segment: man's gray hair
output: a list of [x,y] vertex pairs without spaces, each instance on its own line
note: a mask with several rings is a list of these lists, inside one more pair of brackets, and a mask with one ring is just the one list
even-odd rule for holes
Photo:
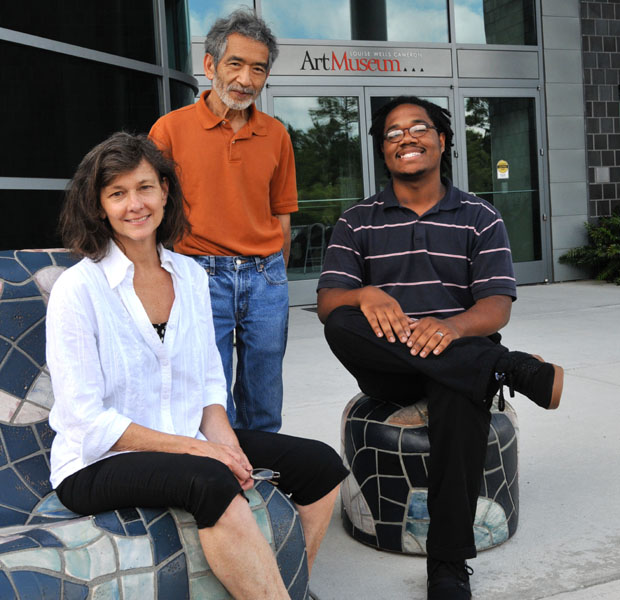
[[269,52],[268,65],[269,71],[279,52],[275,37],[264,21],[260,18],[250,8],[240,8],[231,13],[228,17],[218,19],[212,26],[205,39],[205,52],[213,56],[215,68],[226,51],[228,35],[237,33],[267,46]]

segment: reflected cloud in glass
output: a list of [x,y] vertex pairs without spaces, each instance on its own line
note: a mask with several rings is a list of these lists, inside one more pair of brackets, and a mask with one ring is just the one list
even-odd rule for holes
[[454,0],[456,41],[460,43],[513,45],[535,45],[537,41],[535,11],[534,0]]
[[[317,0],[313,2],[293,3],[288,0],[262,0],[263,17],[279,38],[298,39],[315,39],[352,40],[350,0]],[[396,42],[448,42],[448,33],[447,0],[385,0],[387,19],[388,40]]]
[[190,20],[190,31],[192,36],[196,36],[205,37],[207,33],[217,18],[225,17],[238,8],[248,8],[253,9],[253,2],[251,1],[244,3],[237,0],[189,0]]

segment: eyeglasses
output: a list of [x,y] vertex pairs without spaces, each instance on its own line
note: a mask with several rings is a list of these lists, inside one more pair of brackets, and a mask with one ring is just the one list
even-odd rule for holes
[[[437,128],[423,123],[418,123],[407,129],[407,130],[412,138],[422,138],[430,129],[437,130]],[[401,141],[404,137],[405,131],[400,129],[393,129],[384,134],[384,139],[389,142],[394,143]]]
[[274,471],[270,469],[264,468],[256,468],[251,471],[250,476],[253,480],[262,481],[270,481],[274,484],[278,482],[273,481],[280,478],[280,472]]

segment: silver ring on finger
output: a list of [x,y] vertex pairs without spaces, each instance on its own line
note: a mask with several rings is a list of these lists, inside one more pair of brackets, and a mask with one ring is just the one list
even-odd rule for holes
[[445,336],[444,335],[444,333],[438,330],[439,331],[434,332],[441,337]]

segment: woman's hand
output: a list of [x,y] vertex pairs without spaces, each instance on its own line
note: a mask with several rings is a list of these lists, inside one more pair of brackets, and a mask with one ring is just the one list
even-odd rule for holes
[[218,456],[211,456],[227,465],[236,477],[244,490],[249,489],[253,486],[253,481],[250,477],[252,466],[240,446],[236,435],[230,424],[224,407],[218,404],[204,407],[200,430],[214,448],[212,452],[217,452]]
[[234,446],[210,441],[196,440],[192,440],[194,442],[188,450],[188,453],[193,455],[210,457],[223,463],[231,470],[244,490],[250,489],[253,485],[253,481],[250,476],[252,470],[252,466],[247,457],[238,445]]

